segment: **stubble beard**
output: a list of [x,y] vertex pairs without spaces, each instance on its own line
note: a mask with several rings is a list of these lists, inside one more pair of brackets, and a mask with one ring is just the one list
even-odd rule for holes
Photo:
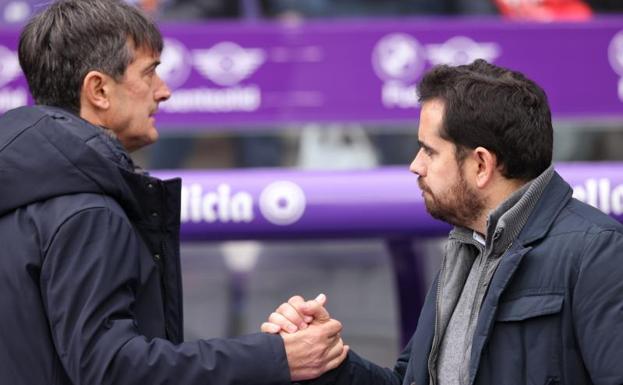
[[430,215],[435,218],[456,226],[471,228],[481,215],[485,208],[485,204],[484,199],[477,194],[466,182],[461,171],[458,181],[442,196],[436,196],[432,192],[424,183],[421,179],[417,179],[421,189],[425,192],[424,199],[426,208]]

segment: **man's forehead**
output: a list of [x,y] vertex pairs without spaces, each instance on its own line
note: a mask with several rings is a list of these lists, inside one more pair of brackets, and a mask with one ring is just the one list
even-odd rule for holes
[[135,53],[139,53],[145,56],[149,57],[153,57],[157,58],[161,56],[161,52],[146,45],[145,45],[135,48],[134,51]]
[[150,65],[155,62],[158,63],[160,62],[160,52],[154,51],[153,49],[145,47],[146,48],[140,48],[133,50],[132,55],[132,60],[129,64],[135,63],[145,65]]
[[443,121],[444,109],[444,105],[443,101],[437,99],[433,99],[428,101],[423,102],[421,107],[419,124],[418,137],[421,135],[426,136],[439,136],[439,131]]
[[433,99],[427,100],[422,103],[421,109],[421,113],[426,113],[432,116],[433,115],[443,116],[445,109],[445,102],[437,97]]
[[127,38],[127,46],[130,51],[133,55],[135,57],[139,56],[155,58],[159,58],[161,54],[161,51],[147,43],[146,41],[141,44],[136,44],[132,38]]

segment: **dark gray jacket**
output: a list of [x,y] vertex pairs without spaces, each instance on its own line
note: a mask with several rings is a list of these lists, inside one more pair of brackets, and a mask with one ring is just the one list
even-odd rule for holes
[[[547,186],[523,230],[507,252],[502,257],[483,302],[475,331],[470,360],[470,385],[561,384],[570,385],[591,384],[606,385],[623,384],[623,230],[623,226],[596,209],[572,198],[572,189],[556,173]],[[433,338],[436,312],[436,280],[426,299],[416,331],[393,370],[381,368],[352,353],[339,369],[322,377],[317,383],[329,383],[365,385],[428,385],[430,381],[427,364]]]
[[257,334],[235,339],[183,342],[182,301],[178,236],[179,232],[180,180],[163,181],[135,172],[130,159],[117,141],[110,138],[102,130],[63,110],[47,107],[24,107],[6,113],[0,119],[0,381],[12,385],[61,384],[199,384],[232,385],[248,384],[275,385],[289,383],[289,372],[282,340],[279,336]]

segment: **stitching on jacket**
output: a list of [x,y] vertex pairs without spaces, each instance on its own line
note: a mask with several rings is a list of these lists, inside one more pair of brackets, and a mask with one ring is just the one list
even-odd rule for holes
[[39,118],[39,119],[29,126],[25,127],[21,130],[16,133],[13,137],[9,139],[5,145],[0,148],[0,152],[4,151],[7,147],[13,143],[16,139],[29,130],[35,126],[42,120],[47,117],[50,117],[47,115],[45,115]]

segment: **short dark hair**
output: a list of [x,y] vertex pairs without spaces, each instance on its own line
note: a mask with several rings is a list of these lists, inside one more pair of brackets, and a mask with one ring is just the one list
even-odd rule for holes
[[134,49],[147,49],[155,53],[161,53],[163,44],[161,35],[155,24],[136,8],[119,0],[60,0],[32,18],[22,31],[19,42],[19,60],[35,102],[39,104],[62,107],[78,113],[80,109],[80,94],[83,80],[89,71],[95,70],[103,72],[118,81],[122,78],[128,65],[133,61]]
[[433,68],[425,75],[418,85],[419,98],[422,103],[435,99],[443,101],[445,109],[440,135],[455,144],[458,162],[463,161],[468,149],[473,149],[480,146],[488,149],[496,155],[504,176],[510,179],[532,180],[550,166],[552,159],[553,133],[550,110],[545,92],[537,84],[520,73],[488,63],[484,60],[479,59],[468,65],[454,66],[440,65]]

